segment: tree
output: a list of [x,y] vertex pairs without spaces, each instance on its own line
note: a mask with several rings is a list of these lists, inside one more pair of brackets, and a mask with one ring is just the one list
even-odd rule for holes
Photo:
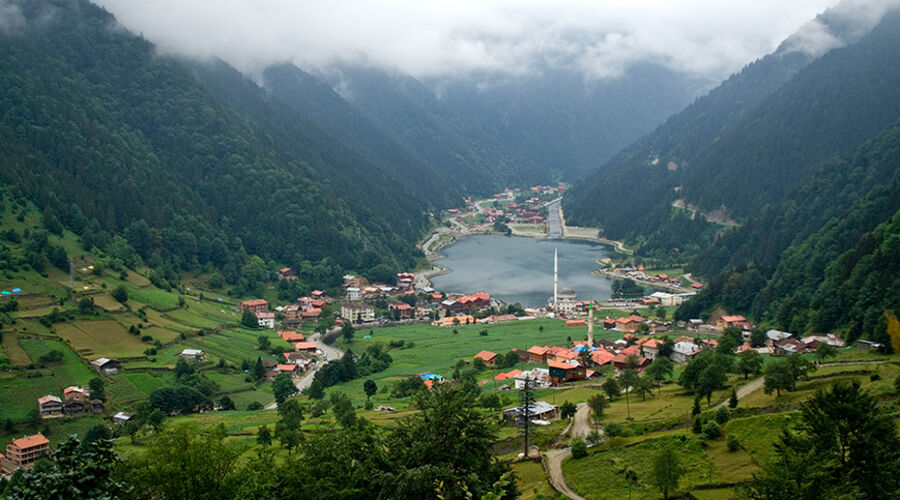
[[756,327],[752,329],[750,338],[751,346],[755,348],[764,346],[767,338],[765,333],[760,327]]
[[146,452],[129,459],[128,476],[138,498],[179,498],[204,499],[234,498],[234,492],[240,481],[236,464],[247,447],[245,442],[228,440],[224,426],[220,425],[201,430],[193,426],[181,425],[169,428],[155,437],[150,443]]
[[566,419],[570,419],[575,416],[577,411],[577,407],[575,404],[568,401],[565,401],[560,407],[560,414],[561,418]]
[[346,343],[351,343],[355,332],[351,322],[345,321],[341,328],[341,334]]
[[816,368],[810,360],[798,353],[796,353],[789,356],[787,359],[792,371],[793,377],[795,382],[801,378],[805,378],[808,377],[808,372],[815,371]]
[[[421,391],[416,394],[415,401],[418,412],[402,418],[399,425],[389,431],[386,441],[390,455],[391,470],[385,478],[383,490],[378,498],[433,498],[435,484],[453,485],[459,491],[468,490],[475,499],[492,490],[494,485],[510,470],[509,465],[497,459],[493,453],[493,445],[498,433],[491,418],[476,407],[474,398],[469,393],[444,383],[432,391]],[[504,498],[515,498],[517,493],[513,482],[502,493]],[[452,497],[461,498],[462,493]]]
[[729,399],[728,406],[733,409],[738,407],[738,398],[735,390],[733,389],[731,393],[731,395]]
[[376,382],[368,378],[364,383],[363,387],[368,399],[375,395],[378,389]]
[[645,375],[637,378],[634,384],[634,391],[638,393],[641,397],[644,402],[647,395],[652,395],[652,391],[654,384],[652,380]]
[[258,328],[259,324],[258,320],[255,314],[249,309],[245,309],[242,314],[241,321],[241,325],[246,328],[253,329]]
[[102,379],[98,377],[94,377],[89,381],[90,395],[90,399],[98,399],[102,401],[106,400],[104,388],[106,383]]
[[297,393],[297,389],[293,380],[289,374],[285,373],[279,373],[276,377],[272,384],[273,394],[278,405],[280,405],[289,397]]
[[621,385],[625,393],[626,400],[627,418],[630,419],[630,409],[629,394],[638,377],[637,372],[627,367],[622,373],[620,377]]
[[254,366],[254,374],[257,380],[261,379],[265,376],[266,372],[265,368],[260,357],[258,357],[255,365]]
[[224,395],[219,401],[219,405],[221,410],[226,411],[235,410],[235,405],[232,399],[228,395]]
[[672,445],[668,445],[659,450],[653,458],[652,469],[649,481],[662,493],[664,498],[668,498],[670,492],[677,489],[681,476],[685,473],[685,469],[682,467],[679,455]]
[[258,349],[261,350],[266,350],[270,347],[271,343],[271,342],[268,336],[264,335],[260,335],[257,337]]
[[839,382],[827,390],[819,389],[812,398],[801,405],[799,417],[792,426],[784,431],[775,447],[777,456],[774,462],[741,493],[750,498],[793,498],[813,500],[823,498],[896,498],[900,490],[900,441],[894,421],[871,395],[861,389],[857,382]]
[[272,437],[271,432],[267,426],[268,425],[263,425],[258,428],[256,441],[258,445],[265,446],[270,446],[272,441]]
[[716,363],[711,363],[701,374],[698,383],[697,389],[699,394],[706,397],[709,407],[711,400],[711,396],[713,392],[724,387],[728,379],[727,373],[721,365]]
[[744,375],[745,379],[746,380],[750,374],[759,374],[762,368],[763,360],[757,351],[751,349],[743,352],[738,355],[737,370]]
[[588,453],[587,448],[587,444],[585,440],[581,437],[577,437],[572,440],[570,447],[571,447],[572,458],[578,459],[586,457]]
[[606,398],[599,394],[595,394],[588,399],[587,403],[591,410],[594,415],[594,417],[598,419],[602,417],[605,409],[609,404]]
[[825,361],[826,358],[831,357],[837,355],[837,349],[832,346],[826,342],[819,342],[819,343],[816,349],[815,354],[820,363]]
[[764,371],[764,392],[769,395],[774,389],[777,393],[779,397],[782,390],[791,391],[795,388],[795,380],[790,363],[787,359],[779,359],[767,365]]
[[180,379],[184,376],[194,374],[194,369],[185,359],[179,358],[176,362],[174,373],[176,380]]
[[308,389],[307,394],[311,399],[316,400],[320,400],[325,396],[323,384],[318,380],[313,380]]
[[37,465],[31,470],[19,469],[5,490],[5,497],[25,500],[81,498],[91,499],[110,498],[122,498],[127,496],[126,487],[120,480],[119,470],[121,466],[121,462],[113,447],[113,440],[99,437],[88,446],[84,446],[73,436],[58,445],[51,458]]
[[620,387],[618,383],[614,377],[608,377],[602,386],[602,390],[606,393],[610,401],[612,401],[614,397],[618,396],[620,393]]
[[120,285],[111,292],[111,296],[117,301],[123,304],[127,303],[129,297],[127,290],[124,286]]
[[92,297],[86,297],[79,300],[77,305],[80,313],[83,314],[92,314],[94,310],[94,301]]
[[645,374],[655,381],[656,385],[661,388],[661,382],[673,374],[674,368],[672,361],[666,357],[657,356],[649,366],[645,370]]

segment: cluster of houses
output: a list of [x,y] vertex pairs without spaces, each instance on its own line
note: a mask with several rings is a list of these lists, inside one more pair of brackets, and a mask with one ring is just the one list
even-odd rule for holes
[[[606,273],[622,279],[631,279],[637,282],[652,285],[662,285],[672,288],[677,289],[682,287],[681,282],[676,278],[671,277],[663,273],[659,273],[650,275],[646,274],[643,266],[637,265],[627,264],[620,268],[609,268],[602,270]],[[691,288],[695,290],[702,289],[702,284],[698,283],[692,283]]]
[[843,348],[846,344],[844,340],[835,334],[815,334],[804,337],[798,337],[792,333],[772,329],[766,332],[766,338],[765,345],[760,347],[753,348],[749,342],[745,342],[734,351],[740,353],[749,350],[754,350],[761,354],[765,354],[788,355],[798,353],[811,353],[816,351],[819,345],[824,343],[836,348]]
[[388,298],[400,295],[405,295],[414,294],[416,282],[413,273],[403,272],[398,274],[394,285],[383,283],[370,283],[365,278],[352,275],[347,275],[343,276],[343,281],[342,288],[344,288],[347,300],[355,301],[360,300],[369,301],[373,301],[379,298]]
[[54,395],[46,395],[38,398],[38,408],[42,418],[55,418],[78,415],[90,412],[95,413],[102,413],[104,410],[104,404],[102,400],[98,399],[92,399],[89,397],[90,391],[88,387],[80,386],[71,386],[64,389],[62,398]]

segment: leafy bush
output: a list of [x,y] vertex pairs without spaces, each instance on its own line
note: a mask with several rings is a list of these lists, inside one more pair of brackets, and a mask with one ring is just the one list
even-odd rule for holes
[[587,443],[583,438],[577,437],[572,440],[571,445],[571,449],[572,457],[576,459],[580,459],[586,457],[588,453],[587,450]]
[[713,421],[709,421],[703,425],[702,434],[705,438],[714,440],[722,436],[721,428],[717,422]]
[[39,357],[38,361],[43,364],[60,363],[63,359],[63,352],[56,350],[52,350],[44,354]]
[[604,434],[610,438],[613,438],[624,434],[624,428],[619,424],[614,422],[610,422],[604,426]]
[[727,423],[730,418],[730,414],[729,410],[725,407],[721,407],[717,409],[714,415],[715,421],[721,425]]
[[736,436],[730,434],[726,439],[726,443],[728,450],[732,452],[737,451],[740,447],[740,442]]

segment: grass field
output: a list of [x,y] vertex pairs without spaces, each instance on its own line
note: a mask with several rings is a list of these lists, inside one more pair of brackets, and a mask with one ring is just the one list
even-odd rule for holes
[[117,301],[108,294],[105,293],[101,294],[96,294],[92,296],[94,300],[95,305],[108,312],[117,312],[125,310],[125,306],[121,303]]
[[148,348],[148,344],[140,340],[139,336],[130,334],[120,322],[112,320],[102,320],[100,321],[74,321],[56,325],[55,330],[58,335],[67,341],[79,354],[87,359],[93,359],[101,356],[111,358],[138,357]]
[[773,444],[777,439],[781,432],[791,421],[795,417],[796,413],[777,413],[734,419],[727,423],[726,429],[728,434],[736,436],[744,449],[752,456],[755,461],[761,465],[769,464],[775,457],[775,451]]
[[63,362],[48,367],[58,381],[60,388],[77,384],[87,384],[91,378],[94,378],[97,374],[65,344],[58,340],[44,339],[40,340],[34,339],[20,339],[20,343],[31,358],[36,360],[42,355],[54,350],[62,352],[63,356]]
[[[569,484],[575,491],[588,499],[618,499],[628,497],[654,499],[661,496],[658,490],[653,489],[649,480],[651,473],[653,455],[664,446],[674,446],[678,451],[682,465],[686,471],[680,482],[680,491],[690,490],[692,486],[708,482],[717,483],[722,481],[714,462],[704,451],[699,441],[682,433],[682,435],[645,440],[634,446],[595,453],[579,460],[569,459],[563,462],[562,468]],[[637,475],[637,485],[630,486],[622,471],[626,468],[633,470]]]
[[26,366],[32,362],[26,351],[21,347],[17,333],[10,331],[6,331],[3,333],[2,346],[4,352],[10,361],[15,366]]
[[37,408],[37,398],[50,393],[61,397],[61,388],[55,376],[42,376],[33,378],[8,378],[0,379],[0,417],[4,422],[8,417],[14,421],[24,420],[32,409]]
[[521,494],[520,498],[523,500],[534,500],[540,495],[547,497],[551,497],[556,493],[549,482],[549,478],[541,463],[529,460],[520,462],[513,464],[512,468],[516,474],[518,487]]

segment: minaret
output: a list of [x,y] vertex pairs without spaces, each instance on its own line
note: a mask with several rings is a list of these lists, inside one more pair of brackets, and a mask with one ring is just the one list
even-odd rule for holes
[[558,262],[557,247],[554,250],[554,271],[553,306],[554,314],[558,317]]
[[589,315],[587,324],[588,328],[588,348],[593,351],[593,325],[594,321],[593,308],[593,299],[590,300],[589,307]]

